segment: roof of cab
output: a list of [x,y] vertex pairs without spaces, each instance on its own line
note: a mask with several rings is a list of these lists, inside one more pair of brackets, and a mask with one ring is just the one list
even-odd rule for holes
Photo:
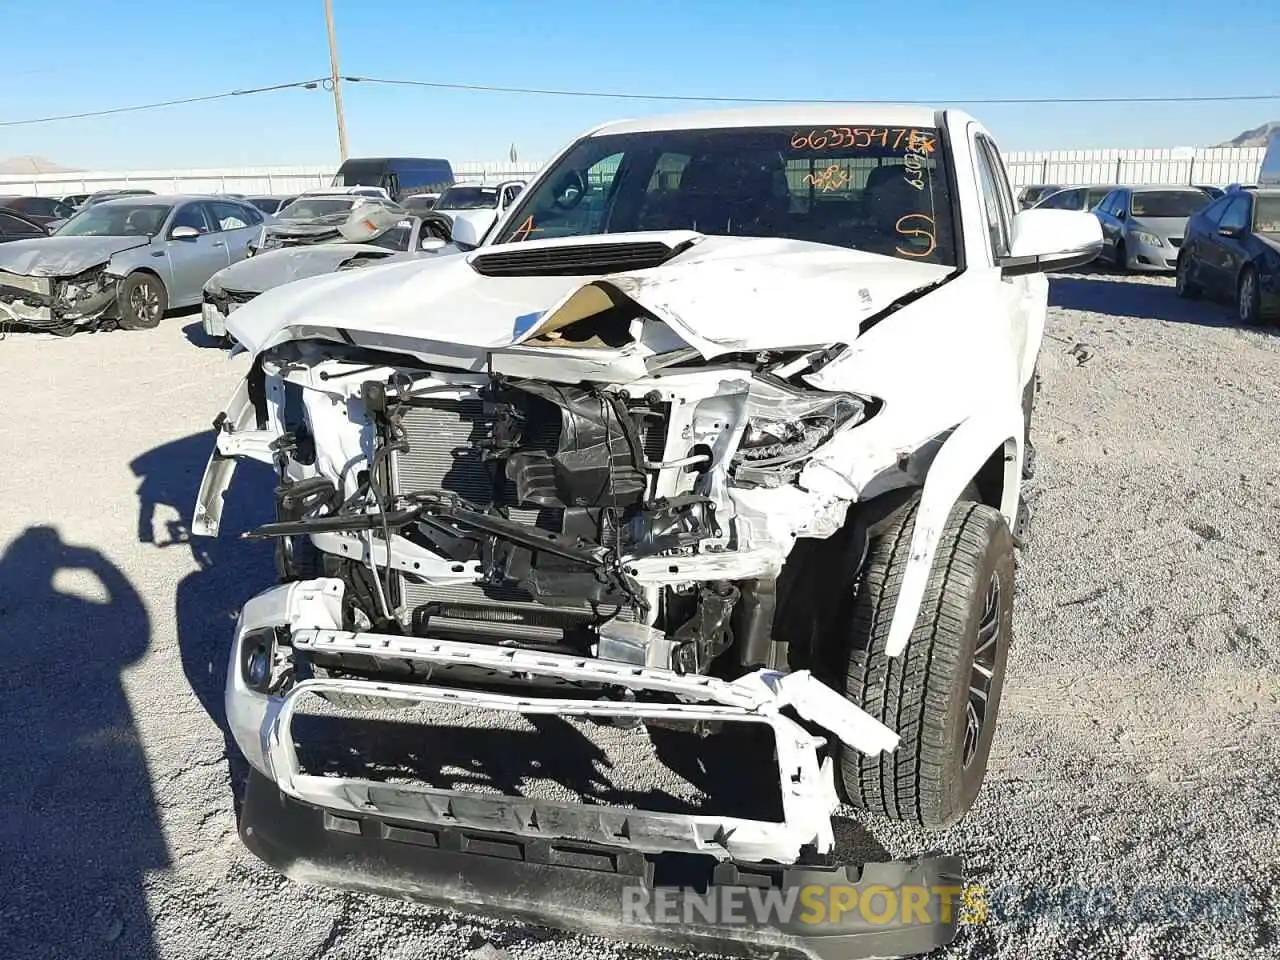
[[[936,109],[928,106],[904,104],[866,103],[853,101],[844,103],[793,104],[734,108],[680,113],[614,121],[591,130],[591,136],[689,129],[719,129],[747,127],[801,126],[805,127],[856,126],[862,127],[875,126],[932,127],[936,120]],[[958,111],[947,110],[949,123],[953,127],[967,122],[968,116]]]

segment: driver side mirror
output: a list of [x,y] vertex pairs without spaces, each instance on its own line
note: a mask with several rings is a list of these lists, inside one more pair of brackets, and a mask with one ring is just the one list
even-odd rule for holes
[[482,238],[482,232],[478,230],[475,223],[463,217],[460,217],[452,222],[450,235],[452,241],[465,249],[472,249],[479,245]]
[[1003,277],[1018,276],[1083,265],[1093,260],[1101,251],[1103,239],[1100,222],[1092,214],[1079,211],[1048,209],[1029,209],[1017,213],[1013,220],[1010,254],[997,260]]
[[193,240],[198,238],[201,234],[197,229],[192,227],[183,225],[175,227],[170,231],[169,238],[172,240]]

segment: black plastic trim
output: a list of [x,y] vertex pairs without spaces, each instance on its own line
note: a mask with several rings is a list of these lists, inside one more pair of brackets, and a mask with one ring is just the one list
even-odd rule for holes
[[[658,857],[623,848],[459,829],[328,810],[288,798],[263,774],[253,770],[249,776],[240,823],[241,838],[256,856],[296,880],[411,899],[449,909],[554,928],[671,948],[715,952],[742,957],[806,957],[815,960],[857,960],[914,956],[950,943],[958,931],[959,898],[946,921],[937,916],[926,922],[869,923],[858,910],[850,910],[837,922],[766,927],[749,924],[665,924],[623,916],[624,891],[641,889],[648,895],[675,887],[664,880],[679,873],[678,886],[689,888],[688,870],[674,871]],[[745,891],[759,888],[850,885],[862,892],[876,885],[960,886],[963,867],[959,857],[940,856],[861,865],[783,866],[707,862],[702,873],[707,887]]]

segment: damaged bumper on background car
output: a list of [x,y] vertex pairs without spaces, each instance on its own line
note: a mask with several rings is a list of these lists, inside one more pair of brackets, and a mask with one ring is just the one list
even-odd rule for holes
[[0,270],[0,318],[23,327],[54,332],[65,332],[89,325],[113,313],[121,278],[109,275],[104,265],[70,277],[26,276]]

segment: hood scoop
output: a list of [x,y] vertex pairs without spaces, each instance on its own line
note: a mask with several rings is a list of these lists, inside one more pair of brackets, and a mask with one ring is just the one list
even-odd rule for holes
[[[496,277],[573,276],[596,276],[654,268],[662,265],[687,249],[694,241],[690,239],[674,245],[658,241],[628,241],[502,250],[473,256],[470,260],[471,267],[482,276]],[[503,246],[524,247],[523,243]]]

